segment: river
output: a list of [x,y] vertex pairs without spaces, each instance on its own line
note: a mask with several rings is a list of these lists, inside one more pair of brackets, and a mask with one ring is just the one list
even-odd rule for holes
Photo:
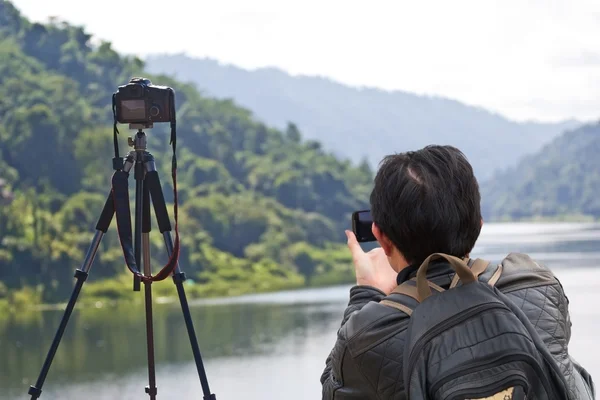
[[[348,297],[349,285],[328,288],[292,291],[225,299],[197,301],[192,304],[192,312],[211,390],[219,400],[235,399],[256,400],[285,398],[289,400],[317,399],[321,397],[319,378],[326,358],[334,342],[337,328]],[[147,380],[144,314],[142,307],[123,305],[115,309],[104,307],[74,311],[43,389],[41,400],[121,400],[149,398],[144,390]],[[596,379],[600,381],[600,363],[594,338],[600,330],[600,238],[600,224],[486,224],[473,255],[497,261],[511,251],[526,252],[553,269],[562,282],[569,298],[573,325],[570,349],[572,355],[585,366]],[[45,311],[20,315],[12,319],[0,318],[0,400],[30,399],[26,390],[36,379],[63,311]],[[158,399],[189,400],[203,397],[183,319],[178,303],[155,305],[155,331]]]

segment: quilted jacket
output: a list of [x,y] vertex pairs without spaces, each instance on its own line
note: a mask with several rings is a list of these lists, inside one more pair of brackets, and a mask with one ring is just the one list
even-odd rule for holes
[[[409,320],[406,314],[394,308],[378,303],[387,296],[377,289],[369,286],[355,286],[350,291],[350,301],[344,313],[341,327],[334,347],[326,361],[326,366],[321,378],[323,400],[375,399],[386,400],[405,400],[402,359],[404,347],[405,333]],[[511,253],[501,263],[503,270],[500,278],[495,285],[500,291],[508,295],[526,314],[551,352],[566,378],[571,399],[594,399],[594,387],[590,375],[567,353],[571,332],[571,324],[568,308],[568,300],[560,283],[548,268],[537,263],[525,254]],[[444,260],[430,265],[427,279],[447,290],[455,273]],[[398,284],[415,276],[418,267],[408,267],[398,275]],[[487,282],[499,266],[491,264],[478,278]],[[404,295],[393,293],[389,297]]]

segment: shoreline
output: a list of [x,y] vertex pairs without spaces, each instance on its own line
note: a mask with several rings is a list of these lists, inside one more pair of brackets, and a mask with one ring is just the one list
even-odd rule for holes
[[484,219],[484,223],[493,224],[516,224],[537,223],[541,224],[552,223],[596,223],[600,222],[600,217],[596,217],[592,215],[576,214],[560,214],[562,215],[544,216],[533,216],[525,218],[516,219],[512,219],[509,217],[504,218],[504,217],[488,220]]
[[[334,273],[317,274],[313,278],[311,284],[306,284],[305,279],[292,279],[288,281],[276,280],[263,282],[259,287],[250,285],[249,282],[235,281],[230,282],[222,281],[215,281],[203,284],[197,283],[190,279],[184,283],[187,299],[192,302],[199,299],[229,299],[242,296],[328,287],[354,283],[353,269],[348,264],[348,270],[338,270]],[[94,308],[117,307],[121,304],[127,302],[131,304],[143,303],[143,298],[131,290],[131,276],[127,271],[118,276],[96,281],[89,281],[83,286],[80,296],[77,301],[76,307]],[[31,313],[56,310],[64,310],[69,300],[53,302],[42,301],[42,289],[31,286],[26,286],[18,290],[9,290],[7,295],[0,299],[0,320],[7,318],[16,313]],[[600,222],[600,219],[581,215],[561,215],[549,217],[537,217],[517,220],[499,219],[488,221],[487,225],[520,224],[563,224],[574,223],[591,224]],[[176,287],[172,282],[164,282],[153,287],[153,304],[164,304],[178,302]]]
[[[334,287],[354,284],[354,278],[337,281],[330,281],[326,280],[321,283],[310,285],[299,285],[295,284],[274,286],[270,289],[255,291],[239,292],[231,289],[229,293],[211,292],[209,287],[202,291],[198,284],[185,285],[186,298],[191,305],[197,301],[220,302],[247,296],[262,295]],[[74,310],[83,309],[117,308],[122,305],[144,305],[144,296],[136,296],[135,293],[143,293],[143,289],[139,292],[133,292],[130,287],[124,288],[118,292],[123,294],[118,297],[99,296],[86,294],[84,284]],[[0,299],[0,320],[6,319],[18,313],[38,313],[48,311],[65,311],[69,301],[55,302],[29,302],[25,304],[21,303],[17,305],[11,304],[4,299]],[[170,284],[174,294],[163,294],[166,290],[153,290],[153,305],[171,304],[180,302],[174,284]],[[96,282],[92,282],[89,286],[106,284],[111,279],[106,279]],[[24,287],[25,292],[31,287]]]

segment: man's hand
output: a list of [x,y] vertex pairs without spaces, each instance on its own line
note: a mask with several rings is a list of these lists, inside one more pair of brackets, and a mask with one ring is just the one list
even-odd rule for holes
[[348,246],[351,252],[355,268],[355,272],[358,285],[366,285],[374,287],[382,291],[387,295],[397,286],[396,279],[398,274],[393,270],[385,253],[382,248],[376,248],[366,253],[361,248],[353,232],[346,230],[345,232],[348,239]]

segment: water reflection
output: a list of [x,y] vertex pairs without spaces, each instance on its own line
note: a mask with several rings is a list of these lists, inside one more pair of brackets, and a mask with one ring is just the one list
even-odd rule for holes
[[[191,307],[202,355],[207,359],[218,357],[250,358],[275,352],[276,344],[287,338],[292,340],[291,345],[297,348],[304,346],[309,338],[331,331],[331,322],[340,319],[340,301],[321,305],[299,302],[286,304],[253,302],[247,303],[239,302]],[[123,375],[146,368],[145,315],[142,305],[128,307],[88,309],[73,313],[44,387],[55,387],[64,383],[73,383],[93,381],[95,377],[106,374]],[[28,385],[34,383],[63,312],[52,311],[18,316],[0,323],[0,387],[15,395],[26,393]],[[155,306],[155,351],[157,363],[167,365],[187,364],[194,361],[179,303],[165,305]]]

